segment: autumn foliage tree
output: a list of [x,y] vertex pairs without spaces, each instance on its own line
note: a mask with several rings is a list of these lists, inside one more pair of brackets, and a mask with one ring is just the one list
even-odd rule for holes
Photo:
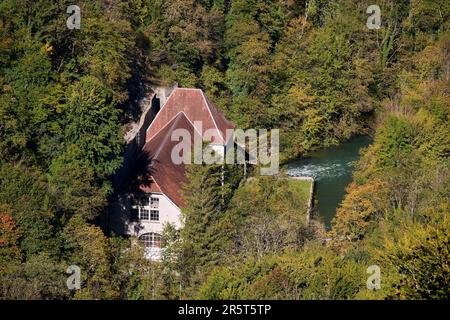
[[21,256],[21,252],[19,247],[20,233],[17,229],[15,221],[10,212],[12,210],[7,206],[3,204],[0,208],[0,257],[1,265],[8,261],[15,260],[20,260]]

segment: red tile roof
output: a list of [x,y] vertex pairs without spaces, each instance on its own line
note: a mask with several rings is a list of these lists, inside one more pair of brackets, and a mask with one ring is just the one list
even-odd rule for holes
[[182,88],[176,88],[171,94],[166,102],[148,128],[146,134],[146,142],[150,141],[164,126],[180,112],[184,112],[187,118],[193,125],[195,121],[202,121],[202,136],[206,130],[211,129],[216,130],[215,136],[217,141],[212,141],[210,142],[224,145],[226,137],[226,130],[235,128],[234,124],[226,119],[222,113],[207,99],[202,90],[198,89]]
[[189,131],[191,138],[191,145],[194,146],[194,135],[199,133],[194,127],[194,121],[202,121],[202,134],[209,129],[216,129],[216,135],[220,140],[211,142],[225,144],[226,130],[235,128],[234,124],[226,119],[220,111],[208,100],[200,89],[191,89],[177,88],[172,93],[147,130],[146,135],[146,143],[143,149],[143,153],[148,159],[148,179],[139,186],[140,190],[147,193],[156,192],[164,193],[173,202],[180,208],[185,205],[182,195],[182,185],[187,182],[185,174],[185,168],[183,164],[174,164],[171,158],[171,153],[173,149],[180,141],[172,141],[171,135],[174,130],[183,128]]
[[145,193],[156,192],[162,192],[167,196],[179,207],[185,205],[181,193],[182,186],[186,181],[185,172],[185,168],[183,164],[174,164],[171,158],[171,153],[173,149],[180,141],[172,141],[171,136],[172,132],[177,129],[185,129],[191,134],[191,144],[193,147],[194,139],[194,134],[198,134],[191,123],[183,112],[180,112],[149,141],[143,146],[143,151],[149,159],[149,165],[150,179],[149,183],[141,184],[140,189]]

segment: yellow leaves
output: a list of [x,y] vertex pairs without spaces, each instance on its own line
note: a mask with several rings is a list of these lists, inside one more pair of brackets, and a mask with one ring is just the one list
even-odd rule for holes
[[417,55],[417,60],[416,64],[420,71],[423,79],[445,79],[450,82],[450,35],[446,34],[437,42],[425,48],[421,53]]
[[307,109],[303,111],[304,122],[302,128],[303,133],[309,137],[310,136],[314,137],[315,136],[320,132],[322,131],[324,124],[325,120],[326,120],[324,116],[322,115],[320,110],[310,108],[312,109]]
[[385,202],[386,197],[387,187],[385,183],[379,180],[373,180],[362,185],[357,185],[353,182],[347,189],[347,194],[341,205],[337,210],[337,214],[333,221],[333,229],[331,233],[332,237],[345,237],[343,240],[353,241],[362,239],[367,232],[370,224],[378,217],[382,216],[386,206]]
[[53,50],[53,45],[52,47],[49,43],[45,43],[42,47],[41,49],[44,53],[48,55],[52,54]]
[[449,263],[450,259],[449,248],[450,223],[448,213],[442,214],[438,212],[433,212],[437,219],[434,222],[425,224],[419,222],[397,225],[395,229],[384,233],[384,244],[380,249],[376,250],[375,255],[380,262],[392,271],[396,276],[391,281],[394,285],[393,294],[397,297],[402,299],[421,298],[437,298],[448,297],[449,280],[448,275],[450,271],[450,267]]
[[286,38],[290,40],[292,44],[297,44],[298,47],[298,45],[306,31],[308,31],[311,25],[305,17],[301,16],[290,21],[286,33]]
[[312,106],[315,101],[316,97],[308,94],[307,92],[308,92],[310,86],[306,85],[304,88],[297,86],[292,87],[288,90],[288,94],[289,102],[297,106],[301,109],[306,109]]
[[111,268],[109,261],[109,241],[100,228],[88,223],[79,215],[74,215],[64,229],[64,234],[66,238],[66,244],[74,249],[73,253],[70,257],[71,263],[78,265],[82,271],[81,275],[82,279],[82,289],[77,292],[75,298],[80,299],[116,298],[117,293],[114,289],[110,280]]
[[240,63],[244,66],[246,66],[247,72],[255,72],[259,74],[266,73],[270,70],[269,59],[270,61],[269,52],[270,48],[269,37],[266,33],[261,33],[250,36],[247,41],[244,42],[239,49],[239,53],[238,59]]

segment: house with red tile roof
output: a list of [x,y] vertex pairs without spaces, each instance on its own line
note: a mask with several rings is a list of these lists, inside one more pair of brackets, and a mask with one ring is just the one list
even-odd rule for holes
[[[152,120],[145,131],[145,144],[140,147],[128,179],[124,180],[123,192],[119,195],[119,199],[113,206],[110,225],[113,232],[130,236],[136,236],[142,244],[146,246],[149,258],[158,259],[161,251],[161,235],[165,224],[170,223],[179,229],[183,225],[181,213],[181,209],[185,204],[182,194],[182,186],[186,183],[185,164],[175,164],[171,157],[172,151],[179,141],[172,141],[172,133],[178,129],[182,129],[189,133],[192,147],[196,138],[206,140],[215,150],[225,155],[225,149],[232,139],[228,137],[227,130],[234,129],[234,124],[226,119],[222,112],[211,103],[200,89],[174,88],[163,105],[159,107]],[[137,139],[142,141],[144,137],[137,137]]]

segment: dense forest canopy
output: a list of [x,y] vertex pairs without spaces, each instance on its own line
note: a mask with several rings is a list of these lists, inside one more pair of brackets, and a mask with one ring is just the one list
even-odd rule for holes
[[[353,299],[357,298],[444,299],[450,298],[449,207],[450,2],[445,0],[378,0],[382,24],[380,29],[367,29],[367,8],[374,1],[338,0],[103,0],[75,1],[81,10],[81,29],[67,29],[69,0],[1,0],[0,5],[0,299],[94,298],[99,299],[205,298],[218,299]],[[139,116],[137,103],[152,85],[169,85],[176,82],[182,87],[200,87],[213,102],[241,128],[280,128],[282,160],[307,155],[317,149],[337,144],[359,134],[374,134],[374,143],[364,151],[346,195],[334,219],[332,231],[325,232],[318,222],[306,226],[295,220],[295,207],[278,205],[293,198],[277,180],[260,181],[254,185],[243,184],[239,168],[227,168],[225,187],[221,187],[220,167],[196,165],[188,170],[186,225],[181,231],[167,226],[164,236],[165,249],[161,264],[143,259],[141,248],[104,231],[97,221],[106,214],[114,191],[110,179],[123,163],[125,125]],[[82,288],[74,293],[66,289],[66,267],[74,263],[82,267]],[[374,263],[381,267],[383,278],[382,290],[366,290],[366,267]]]

